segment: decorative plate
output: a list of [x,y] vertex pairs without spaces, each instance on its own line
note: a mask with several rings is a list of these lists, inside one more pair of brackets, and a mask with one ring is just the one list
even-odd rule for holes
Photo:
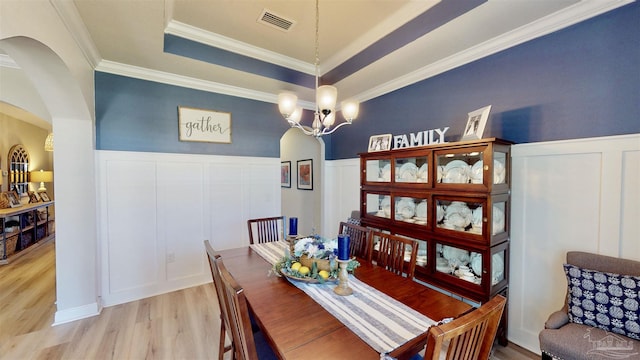
[[409,162],[402,165],[396,175],[397,181],[402,182],[415,182],[417,178],[417,174],[418,170],[417,166],[413,163]]
[[497,184],[501,184],[505,182],[506,171],[505,166],[502,162],[498,160],[494,160],[494,183]]
[[470,176],[472,183],[482,183],[483,179],[483,160],[479,160],[471,167]]
[[400,197],[396,203],[396,213],[402,216],[403,219],[408,219],[412,218],[415,214],[416,205],[412,198],[408,197]]
[[421,166],[420,167],[417,174],[417,181],[420,182],[428,182],[428,168],[427,163],[426,163]]
[[415,219],[418,220],[426,221],[427,213],[427,204],[426,200],[422,200],[416,207],[415,214],[416,215]]
[[386,164],[381,170],[381,172],[380,177],[382,181],[389,182],[391,179],[391,166],[390,164]]
[[450,170],[454,168],[460,168],[465,170],[466,172],[470,168],[469,163],[468,165],[465,161],[459,160],[454,160],[446,164],[445,169],[444,167],[445,172]]

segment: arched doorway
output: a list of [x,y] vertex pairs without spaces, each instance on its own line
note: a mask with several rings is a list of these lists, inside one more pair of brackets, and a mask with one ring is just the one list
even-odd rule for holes
[[[323,234],[322,211],[323,207],[322,196],[324,184],[323,177],[324,151],[324,143],[321,138],[317,139],[311,136],[306,135],[298,129],[292,127],[282,137],[280,143],[280,155],[281,161],[291,161],[291,188],[282,188],[282,196],[281,200],[282,214],[288,217],[295,216],[299,218],[298,229],[300,234],[309,234],[313,231]],[[312,159],[313,165],[313,190],[301,190],[297,188],[297,178],[298,174],[297,161]]]
[[21,67],[36,89],[51,116],[53,128],[56,138],[56,148],[54,154],[54,174],[56,206],[56,295],[57,310],[54,323],[62,323],[94,315],[99,312],[98,294],[99,284],[97,257],[96,193],[94,157],[95,141],[93,120],[89,102],[84,98],[77,80],[59,56],[43,43],[28,37],[16,36],[0,40],[0,48]]

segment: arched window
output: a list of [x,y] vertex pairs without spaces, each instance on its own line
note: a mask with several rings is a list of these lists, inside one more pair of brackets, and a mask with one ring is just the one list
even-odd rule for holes
[[9,190],[15,190],[20,195],[28,192],[29,160],[29,155],[26,149],[22,145],[18,144],[12,147],[9,152],[8,158],[9,172],[8,176],[9,182]]

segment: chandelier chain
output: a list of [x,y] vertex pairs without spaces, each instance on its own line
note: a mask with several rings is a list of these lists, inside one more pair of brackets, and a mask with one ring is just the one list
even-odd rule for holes
[[316,91],[319,85],[319,0],[316,0],[316,7],[315,30],[315,73],[316,77],[315,82]]
[[303,133],[317,137],[331,134],[341,127],[350,124],[357,117],[359,104],[356,100],[344,101],[341,106],[345,121],[334,126],[335,120],[335,108],[337,97],[337,87],[330,85],[326,85],[320,86],[319,53],[319,0],[315,0],[315,59],[314,63],[315,69],[315,79],[316,101],[314,115],[311,130],[300,124],[300,119],[302,115],[302,107],[297,106],[297,95],[287,92],[283,92],[278,95],[278,105],[280,112],[287,121],[291,127],[299,128]]

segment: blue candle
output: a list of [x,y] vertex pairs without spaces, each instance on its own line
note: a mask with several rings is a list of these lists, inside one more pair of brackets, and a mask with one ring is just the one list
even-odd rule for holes
[[289,235],[296,236],[297,234],[297,230],[298,218],[296,217],[291,217],[289,223]]
[[350,236],[345,234],[341,234],[343,235],[338,235],[338,259],[341,260],[349,260],[349,252],[350,240]]

